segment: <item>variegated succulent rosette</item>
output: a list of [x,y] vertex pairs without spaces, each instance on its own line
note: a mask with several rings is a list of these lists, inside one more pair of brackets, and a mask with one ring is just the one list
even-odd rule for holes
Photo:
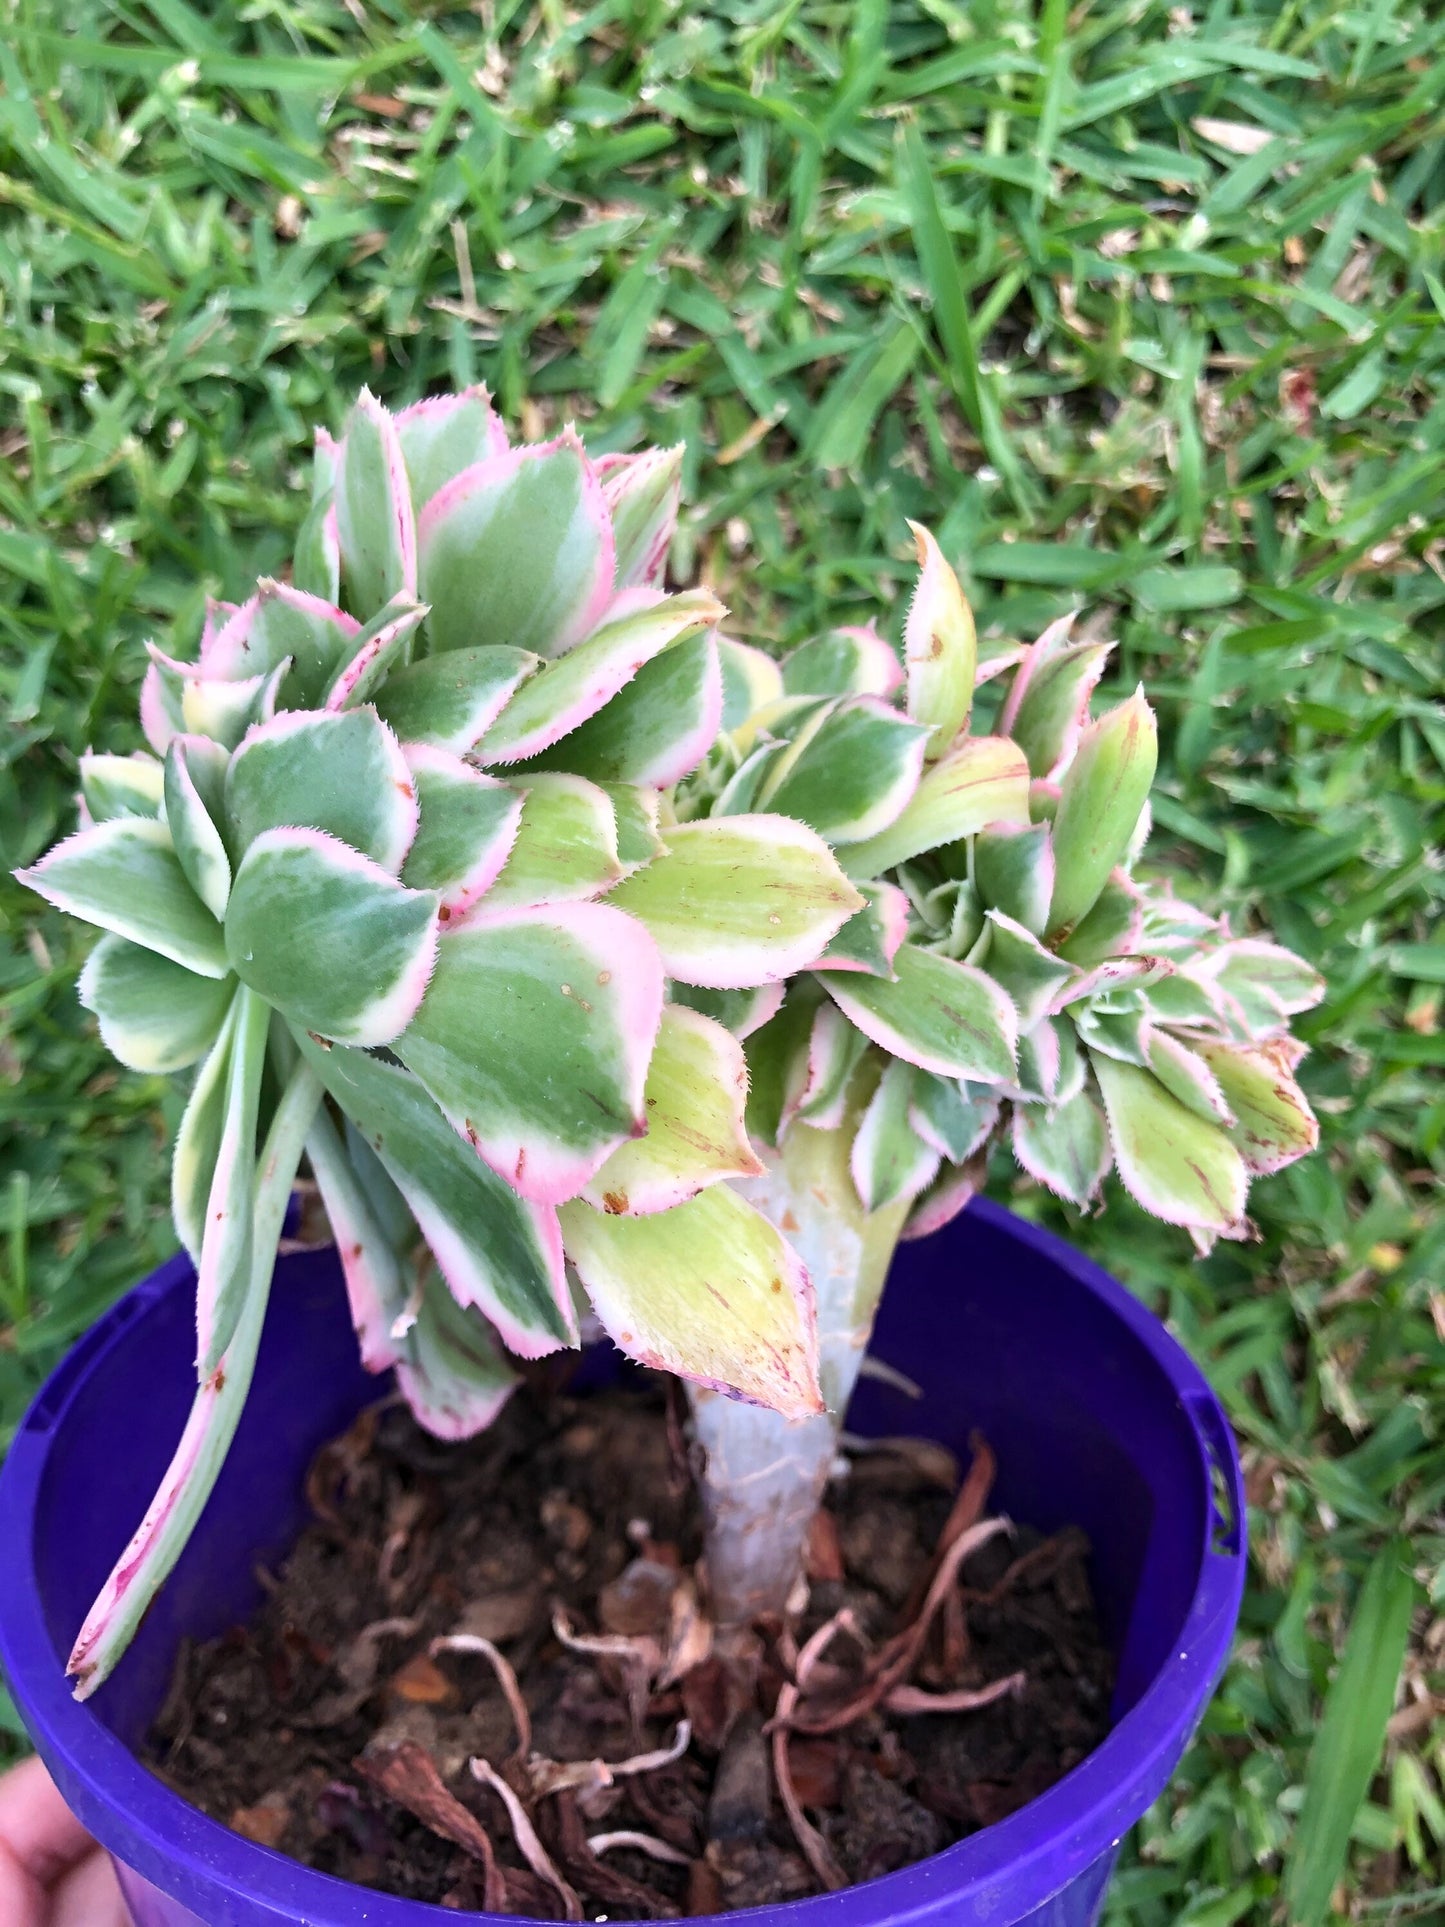
[[719,615],[713,596],[659,587],[678,508],[680,450],[590,460],[575,434],[511,448],[483,390],[388,413],[364,393],[338,446],[321,440],[315,499],[289,584],[264,580],[244,604],[211,609],[194,663],[152,649],[140,706],[150,753],[84,758],[81,829],[23,874],[32,889],[105,932],[85,968],[81,994],[118,1059],[145,1072],[196,1071],[174,1151],[174,1219],[198,1269],[197,1401],[159,1493],[81,1630],[70,1664],[82,1695],[105,1679],[185,1543],[225,1456],[251,1379],[286,1202],[304,1155],[335,1230],[364,1362],[396,1374],[421,1422],[448,1438],[484,1427],[514,1382],[493,1334],[523,1358],[579,1343],[573,1269],[605,1329],[631,1354],[798,1415],[820,1409],[811,1291],[801,1263],[777,1228],[724,1181],[759,1170],[744,1127],[746,1068],[739,1039],[711,1016],[668,1000],[670,978],[696,994],[756,995],[813,962],[863,903],[821,836],[800,822],[756,810],[678,824],[665,795],[714,745],[726,695]]
[[[1293,1073],[1304,1050],[1289,1034],[1290,1018],[1319,1002],[1324,984],[1298,956],[1181,900],[1167,878],[1138,874],[1150,825],[1148,798],[1156,767],[1155,721],[1142,689],[1090,721],[1090,702],[1113,644],[1074,636],[1069,618],[1054,624],[1031,646],[980,654],[969,606],[931,534],[915,529],[921,573],[905,627],[904,663],[872,628],[834,629],[775,663],[749,651],[745,715],[739,702],[712,758],[681,787],[680,815],[772,810],[809,825],[828,841],[867,902],[757,1029],[716,1000],[704,1006],[745,1033],[754,1089],[747,1122],[756,1140],[777,1147],[796,1123],[832,1130],[856,1107],[849,1166],[861,1202],[871,1211],[909,1200],[905,1237],[942,1226],[977,1188],[985,1145],[1004,1136],[1026,1172],[1075,1205],[1090,1205],[1111,1167],[1150,1214],[1189,1229],[1200,1245],[1245,1234],[1248,1183],[1313,1149],[1318,1129]],[[970,729],[976,689],[997,679],[1003,692],[987,732]]]
[[[690,823],[739,811],[779,812],[825,837],[865,901],[817,963],[785,988],[736,998],[679,991],[743,1037],[752,1084],[746,1122],[766,1169],[734,1184],[788,1234],[814,1282],[826,1416],[792,1425],[694,1390],[714,1601],[736,1624],[785,1608],[897,1242],[941,1228],[982,1185],[991,1145],[1005,1139],[1022,1168],[1066,1200],[1089,1206],[1111,1167],[1149,1213],[1189,1230],[1199,1245],[1244,1234],[1248,1183],[1312,1149],[1318,1128],[1293,1073],[1301,1054],[1288,1020],[1319,1001],[1324,986],[1302,960],[1267,940],[1239,936],[1140,870],[1156,756],[1155,719],[1141,691],[1090,721],[1090,703],[1111,646],[1056,623],[1030,647],[980,651],[970,610],[932,535],[917,528],[919,575],[899,656],[871,627],[836,629],[803,644],[778,665],[760,652],[731,648],[725,732],[711,757],[680,787],[674,807]],[[976,690],[994,681],[991,727],[971,733]]]

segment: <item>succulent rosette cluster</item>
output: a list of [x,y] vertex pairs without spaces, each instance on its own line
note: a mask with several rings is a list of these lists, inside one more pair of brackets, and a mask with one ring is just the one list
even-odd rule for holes
[[660,584],[678,507],[680,450],[591,459],[572,430],[542,445],[511,447],[481,389],[390,414],[363,393],[338,444],[320,439],[314,500],[289,583],[263,581],[244,604],[212,606],[195,662],[152,650],[140,704],[149,752],[84,758],[80,829],[24,874],[32,889],[102,930],[80,990],[119,1060],[148,1072],[195,1071],[174,1154],[174,1221],[197,1266],[197,1400],[164,1485],[81,1630],[70,1665],[85,1693],[106,1677],[184,1544],[226,1454],[252,1374],[286,1200],[304,1155],[331,1217],[365,1363],[396,1375],[422,1423],[450,1438],[484,1427],[514,1382],[495,1340],[528,1359],[580,1342],[574,1276],[606,1329],[631,1355],[795,1413],[820,1408],[808,1276],[780,1232],[724,1181],[759,1169],[745,1131],[746,1067],[738,1039],[709,1015],[668,1000],[671,983],[704,993],[752,994],[814,961],[863,903],[823,839],[801,822],[754,810],[677,823],[666,793],[708,754],[747,657],[714,632],[723,610],[705,590],[667,595]]
[[[871,1213],[907,1200],[906,1237],[942,1226],[978,1188],[989,1143],[1003,1136],[1026,1172],[1079,1207],[1091,1204],[1111,1167],[1148,1212],[1208,1242],[1245,1234],[1248,1183],[1313,1149],[1318,1127],[1293,1073],[1303,1049],[1289,1034],[1289,1018],[1319,1002],[1324,985],[1300,958],[1180,899],[1167,879],[1140,874],[1156,760],[1155,720],[1141,690],[1090,721],[1090,702],[1113,644],[1073,636],[1071,619],[1054,623],[1033,645],[980,654],[970,610],[933,537],[916,528],[920,575],[905,627],[903,662],[873,628],[837,629],[801,645],[778,666],[761,657],[750,663],[752,705],[683,790],[680,811],[776,810],[810,825],[829,842],[867,902],[745,1042],[754,1084],[748,1124],[758,1142],[778,1147],[795,1125],[851,1130],[849,1166],[859,1200]],[[972,732],[975,691],[993,681],[1003,693],[988,731]]]

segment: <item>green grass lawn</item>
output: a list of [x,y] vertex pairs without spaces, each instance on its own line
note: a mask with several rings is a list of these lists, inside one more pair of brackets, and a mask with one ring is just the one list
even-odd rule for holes
[[[1301,1024],[1326,1151],[1254,1189],[1259,1238],[1202,1262],[1112,1188],[1104,1214],[1070,1230],[1168,1317],[1228,1401],[1248,1462],[1253,1577],[1235,1662],[1177,1781],[1129,1846],[1107,1919],[1144,1927],[1444,1919],[1445,1699],[1445,1056],[1441,841],[1445,757],[1445,12],[1423,0],[1078,0],[740,1],[406,7],[400,1],[9,0],[0,15],[0,671],[0,854],[8,873],[70,824],[76,752],[129,745],[145,635],[193,645],[207,592],[233,596],[288,554],[313,426],[334,426],[362,381],[393,403],[481,378],[528,433],[573,416],[599,448],[685,440],[690,509],[674,561],[730,601],[734,633],[786,644],[823,620],[874,617],[897,634],[911,553],[904,517],[929,520],[992,632],[1028,637],[1063,609],[1101,609],[1118,637],[1117,684],[1146,678],[1162,720],[1155,848],[1247,929],[1262,920],[1327,973],[1329,999]],[[110,1065],[74,996],[84,943],[6,877],[0,892],[0,1444],[59,1350],[171,1245],[163,1148],[177,1094]]]

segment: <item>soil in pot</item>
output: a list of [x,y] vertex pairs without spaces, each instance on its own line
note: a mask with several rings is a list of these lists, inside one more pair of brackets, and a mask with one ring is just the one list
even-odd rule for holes
[[356,1883],[445,1906],[551,1919],[690,1918],[783,1900],[876,1877],[934,1853],[1036,1797],[1086,1754],[1106,1732],[1112,1665],[1095,1620],[1082,1533],[1043,1538],[985,1517],[993,1462],[982,1440],[964,1474],[943,1448],[910,1440],[860,1446],[830,1491],[808,1552],[808,1604],[796,1636],[761,1628],[761,1663],[748,1668],[714,1641],[693,1574],[701,1536],[677,1412],[660,1380],[577,1400],[540,1381],[513,1398],[492,1431],[462,1447],[438,1444],[397,1404],[372,1409],[318,1458],[309,1479],[314,1518],[247,1625],[183,1654],[153,1736],[150,1765],[186,1798],[246,1836]]

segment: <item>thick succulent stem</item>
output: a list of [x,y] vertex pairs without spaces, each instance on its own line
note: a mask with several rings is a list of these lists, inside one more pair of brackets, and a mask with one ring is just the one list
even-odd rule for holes
[[902,1201],[870,1214],[860,1204],[847,1164],[856,1117],[828,1132],[794,1123],[778,1152],[764,1152],[766,1170],[759,1178],[737,1181],[737,1188],[787,1236],[808,1268],[817,1298],[821,1387],[828,1410],[820,1417],[789,1423],[773,1411],[691,1387],[695,1436],[704,1456],[700,1481],[706,1520],[706,1557],[712,1609],[720,1627],[744,1628],[764,1614],[783,1614],[802,1568],[808,1535],[834,1455],[842,1421],[869,1341],[886,1274],[908,1208]]

